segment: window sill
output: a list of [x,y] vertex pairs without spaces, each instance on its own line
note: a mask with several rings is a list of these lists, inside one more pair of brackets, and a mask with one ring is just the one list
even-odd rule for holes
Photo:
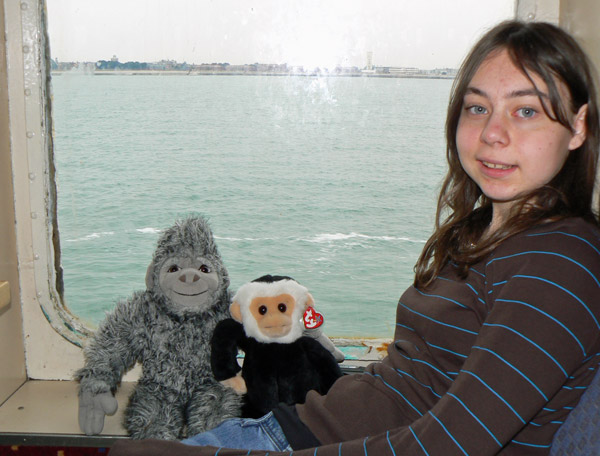
[[71,381],[59,381],[35,380],[26,382],[5,401],[0,407],[0,446],[9,445],[77,446],[84,447],[109,447],[117,439],[126,438],[127,434],[121,424],[123,411],[127,403],[127,398],[131,392],[134,384],[123,382],[116,395],[119,404],[119,408],[116,414],[106,418],[103,432],[97,436],[86,436],[80,431],[78,423],[78,413],[77,382]]
[[0,310],[1,310],[6,307],[10,304],[10,289],[9,282],[5,281],[0,281]]
[[[3,446],[21,445],[32,446],[79,447],[110,447],[116,439],[128,438],[126,430],[122,426],[123,411],[136,382],[122,382],[116,394],[119,406],[116,415],[106,417],[103,432],[97,436],[86,436],[80,431],[78,423],[78,384],[74,381],[46,380],[29,380],[22,384],[0,407],[0,453]],[[369,362],[356,360],[343,362],[340,366],[345,374],[362,372]]]

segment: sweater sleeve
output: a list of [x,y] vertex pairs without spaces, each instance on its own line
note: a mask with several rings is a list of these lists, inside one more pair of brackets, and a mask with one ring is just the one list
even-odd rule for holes
[[[293,452],[296,456],[420,455],[451,455],[547,454],[555,431],[573,407],[593,377],[599,347],[600,283],[600,256],[597,239],[561,230],[522,235],[505,242],[485,265],[486,296],[481,296],[488,310],[470,352],[449,388],[429,410],[419,410],[420,417],[409,424],[359,439]],[[204,447],[185,454],[235,456],[248,452]],[[360,421],[360,410],[355,418]],[[266,452],[251,452],[258,455]]]
[[[575,406],[582,392],[591,380],[593,373],[586,365],[597,356],[600,330],[598,323],[600,300],[600,256],[596,247],[586,239],[568,232],[543,232],[521,236],[499,249],[486,265],[486,303],[489,310],[470,352],[457,377],[436,405],[409,427],[414,443],[407,442],[412,449],[404,454],[419,454],[418,445],[423,454],[463,454],[494,455],[509,443],[516,450],[531,454],[547,454],[552,438],[570,408]],[[391,440],[401,442],[407,433],[393,435]]]

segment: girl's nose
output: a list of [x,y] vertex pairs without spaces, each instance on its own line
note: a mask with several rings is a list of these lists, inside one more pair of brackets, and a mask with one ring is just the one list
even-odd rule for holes
[[492,113],[489,117],[481,133],[481,141],[489,145],[493,145],[497,144],[502,145],[507,145],[509,141],[509,137],[507,125],[507,121],[500,113]]

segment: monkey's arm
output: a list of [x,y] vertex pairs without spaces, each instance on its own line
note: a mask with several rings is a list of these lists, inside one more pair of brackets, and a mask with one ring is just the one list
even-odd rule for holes
[[242,325],[231,318],[228,318],[218,323],[213,333],[211,344],[211,367],[216,380],[221,381],[229,379],[236,376],[241,369],[237,361],[238,348],[244,349],[246,337]]
[[310,329],[304,328],[303,335],[311,338],[317,341],[327,349],[334,357],[338,363],[344,362],[345,356],[342,351],[338,349],[327,335],[322,331],[322,326],[314,329]]
[[301,340],[307,355],[312,365],[319,377],[320,388],[317,390],[321,394],[326,394],[329,389],[338,378],[342,376],[342,373],[338,363],[333,356],[325,347],[315,340],[308,337],[303,337]]

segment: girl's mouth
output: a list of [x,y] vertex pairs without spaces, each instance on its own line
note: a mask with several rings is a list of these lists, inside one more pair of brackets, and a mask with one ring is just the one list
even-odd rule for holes
[[482,164],[486,167],[492,169],[496,169],[505,170],[509,169],[513,167],[513,165],[509,165],[496,163],[493,163],[485,161],[481,161]]

